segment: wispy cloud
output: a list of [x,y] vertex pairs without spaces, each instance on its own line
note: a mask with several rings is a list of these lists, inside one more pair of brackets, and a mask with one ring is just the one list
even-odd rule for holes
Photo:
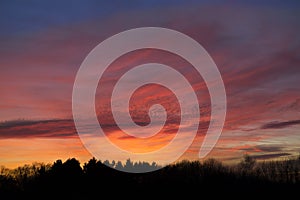
[[273,153],[271,154],[267,154],[257,155],[253,155],[252,157],[259,160],[265,160],[270,159],[277,158],[285,156],[289,156],[292,154],[288,153]]
[[77,135],[74,124],[73,120],[69,119],[55,119],[51,120],[35,120],[37,121],[21,120],[9,121],[0,123],[0,139],[15,138],[62,138],[77,137]]
[[298,125],[300,124],[300,120],[292,120],[288,121],[284,121],[280,122],[276,121],[267,123],[261,126],[260,128],[263,129],[280,129],[290,127],[288,126]]

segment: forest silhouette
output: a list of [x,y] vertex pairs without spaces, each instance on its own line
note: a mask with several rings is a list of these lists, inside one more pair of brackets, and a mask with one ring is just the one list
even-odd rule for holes
[[[4,199],[45,197],[50,198],[64,197],[68,199],[75,198],[74,199],[108,195],[112,197],[118,194],[126,195],[140,193],[146,195],[146,197],[155,196],[162,193],[175,196],[180,193],[193,195],[206,194],[214,195],[219,193],[231,195],[237,193],[244,193],[248,196],[261,194],[275,195],[279,194],[290,195],[298,194],[300,187],[300,157],[287,159],[279,161],[268,161],[258,162],[247,154],[238,164],[229,166],[225,165],[221,162],[214,159],[208,159],[202,162],[198,161],[183,161],[169,165],[163,168],[155,163],[139,162],[133,162],[129,159],[124,163],[112,161],[101,161],[93,158],[81,166],[79,161],[75,158],[71,158],[65,161],[57,160],[52,164],[34,163],[30,165],[26,165],[13,169],[9,169],[2,166],[0,169],[0,198]],[[128,173],[112,169],[133,169],[137,171],[141,170],[150,169],[156,171],[145,173]]]

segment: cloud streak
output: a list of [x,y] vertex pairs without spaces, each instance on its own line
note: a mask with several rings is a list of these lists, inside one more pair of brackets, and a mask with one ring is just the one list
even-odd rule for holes
[[77,134],[73,120],[69,119],[54,119],[52,120],[39,120],[35,121],[23,120],[9,121],[0,123],[0,139],[17,138],[66,138],[77,137]]
[[286,128],[290,126],[298,125],[300,124],[300,120],[291,120],[289,121],[284,121],[280,122],[276,121],[274,122],[270,122],[265,124],[260,127],[262,129],[281,129]]
[[255,159],[262,160],[272,159],[286,156],[290,156],[292,154],[288,153],[274,153],[270,154],[265,154],[259,155],[255,155],[251,156]]

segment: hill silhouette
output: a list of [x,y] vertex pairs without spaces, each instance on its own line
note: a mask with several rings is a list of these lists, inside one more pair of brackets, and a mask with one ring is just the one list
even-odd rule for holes
[[[300,158],[289,159],[281,161],[256,162],[255,158],[246,155],[241,162],[233,166],[227,166],[214,159],[209,159],[202,162],[198,161],[183,161],[161,168],[155,163],[150,163],[142,162],[134,163],[128,159],[125,164],[113,161],[112,162],[106,161],[102,162],[93,158],[91,159],[81,167],[80,162],[76,158],[71,158],[65,161],[58,160],[51,164],[34,163],[31,165],[25,165],[12,170],[4,167],[0,168],[0,195],[1,199],[28,198],[61,198],[74,199],[83,198],[103,197],[108,194],[111,198],[119,194],[133,196],[139,193],[147,196],[140,196],[147,198],[161,194],[172,195],[176,196],[180,194],[191,195],[199,195],[208,194],[213,196],[220,193],[230,195],[238,193],[247,194],[246,196],[267,194],[268,196],[273,195],[284,194],[284,196],[298,194],[300,187]],[[129,168],[138,170],[146,167],[159,170],[147,173],[127,173],[116,170],[112,168]]]

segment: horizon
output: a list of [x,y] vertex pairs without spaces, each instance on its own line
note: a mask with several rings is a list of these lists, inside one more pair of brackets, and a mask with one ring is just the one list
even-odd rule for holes
[[[79,162],[80,167],[83,169],[85,165],[92,161],[98,162],[105,165],[110,168],[115,169],[118,163],[121,163],[122,167],[127,168],[128,163],[139,166],[147,165],[146,166],[154,167],[154,171],[160,170],[168,166],[175,166],[179,164],[186,163],[191,163],[196,162],[202,164],[210,162],[210,161],[217,162],[227,167],[238,167],[241,163],[245,162],[246,157],[248,157],[252,160],[258,165],[269,163],[276,163],[292,161],[296,161],[300,159],[300,154],[291,156],[283,157],[279,157],[275,159],[260,159],[258,155],[258,157],[252,156],[247,155],[249,154],[244,154],[238,161],[229,163],[218,160],[212,157],[204,159],[192,160],[185,159],[176,161],[165,165],[160,165],[154,161],[152,162],[147,162],[140,160],[132,160],[129,158],[123,161],[115,160],[99,160],[93,157],[84,162],[80,162],[77,158],[73,157],[68,158],[63,160],[58,158],[52,162],[45,163],[43,162],[39,162],[25,163],[21,165],[11,168],[0,164],[1,170],[15,170],[19,168],[37,166],[44,166],[51,167],[58,162],[65,163],[71,160],[75,160]],[[144,171],[140,172],[136,171],[133,173],[145,173]],[[126,171],[120,170],[123,172],[129,172],[131,171]],[[151,172],[152,170],[145,172]]]
[[[175,145],[182,146],[186,144],[193,128],[198,127],[195,138],[178,160],[199,160],[199,151],[211,123],[214,130],[220,128],[218,116],[211,116],[212,109],[209,86],[204,77],[198,74],[189,61],[171,52],[154,49],[135,50],[119,57],[106,69],[96,89],[94,108],[96,112],[97,120],[107,137],[91,137],[89,142],[84,142],[74,122],[72,108],[72,93],[78,70],[91,51],[101,42],[114,35],[129,29],[144,27],[161,27],[178,31],[194,39],[205,49],[216,65],[224,82],[227,100],[227,113],[221,136],[212,150],[205,159],[214,158],[225,163],[236,164],[247,154],[259,160],[277,160],[298,156],[300,151],[300,114],[300,60],[299,53],[300,49],[299,2],[293,1],[282,2],[278,1],[211,2],[207,1],[155,1],[124,3],[120,2],[84,2],[79,0],[72,3],[55,1],[30,2],[4,1],[0,3],[0,24],[2,28],[0,36],[0,165],[12,168],[35,162],[52,163],[58,159],[76,158],[83,164],[93,157],[90,145],[95,149],[96,141],[100,143],[105,155],[99,154],[98,160],[106,160],[113,157],[125,161],[124,155],[118,155],[110,152],[105,142],[109,141],[123,150],[137,155],[133,160],[144,153],[157,151],[172,141],[180,128],[181,117],[186,116],[191,122],[185,122],[181,139]],[[129,102],[130,116],[136,125],[145,127],[152,122],[153,128],[139,134],[146,135],[159,128],[159,107],[155,110],[151,106],[158,104],[162,105],[167,113],[166,125],[150,138],[134,137],[119,127],[111,111],[111,96],[115,85],[125,72],[145,63],[159,63],[170,66],[183,74],[195,92],[198,102],[196,108],[186,102],[193,109],[182,112],[176,95],[170,89],[157,84],[145,85],[134,91]],[[116,97],[118,111],[128,131],[137,131],[136,127],[124,120],[127,116],[123,115],[127,108],[122,104],[128,92],[125,86],[130,85],[129,81]],[[137,77],[144,79],[153,77],[175,82],[172,76],[153,72],[148,74],[138,73]],[[171,150],[159,155],[162,160],[176,155]],[[143,161],[151,163],[159,158],[145,154]],[[200,109],[200,118],[194,114],[196,109]],[[179,90],[180,95],[185,95],[186,90]],[[168,44],[165,40],[159,44]],[[87,132],[92,128],[86,127]]]

